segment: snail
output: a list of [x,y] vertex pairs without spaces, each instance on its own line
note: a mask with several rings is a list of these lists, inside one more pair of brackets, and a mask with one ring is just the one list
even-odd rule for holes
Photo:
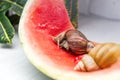
[[74,68],[76,70],[85,71],[85,72],[89,71],[93,71],[106,68],[111,66],[111,65],[115,63],[120,56],[120,44],[110,43],[102,43],[104,44],[100,44],[96,46],[87,54],[83,56],[82,60],[80,60]]
[[69,30],[65,32],[64,32],[53,38],[53,39],[57,44],[59,46],[67,50],[68,52],[70,50],[71,51],[75,54],[77,55],[84,54],[88,52],[90,51],[88,50],[92,50],[90,49],[94,47],[94,43],[88,40],[84,34],[77,30],[75,30],[71,29],[73,30]]

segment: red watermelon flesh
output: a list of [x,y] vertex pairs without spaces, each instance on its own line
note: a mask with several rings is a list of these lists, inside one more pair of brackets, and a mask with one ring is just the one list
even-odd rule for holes
[[120,66],[120,63],[117,63],[111,67],[103,70],[92,72],[80,72],[73,70],[73,69],[76,64],[76,60],[75,62],[76,56],[72,55],[68,52],[60,48],[56,45],[52,39],[52,38],[60,33],[70,29],[74,29],[69,19],[69,17],[66,9],[64,4],[64,0],[28,0],[23,12],[20,22],[19,27],[19,34],[21,42],[28,58],[34,66],[47,75],[55,79],[66,80],[120,80],[119,75],[120,77],[120,69],[117,67]]

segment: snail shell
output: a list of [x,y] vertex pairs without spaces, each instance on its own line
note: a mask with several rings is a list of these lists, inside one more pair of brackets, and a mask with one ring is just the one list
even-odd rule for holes
[[117,60],[120,55],[120,44],[110,43],[106,43],[99,45],[92,49],[89,53],[89,54],[95,61],[100,68],[105,68],[110,66],[117,61]]
[[80,31],[76,30],[68,30],[66,33],[66,38],[68,42],[68,45],[72,52],[74,52],[76,54],[83,54],[87,52],[86,50],[88,41],[87,39]]
[[77,62],[79,63],[74,67],[74,70],[79,70],[85,72],[90,71],[94,71],[100,69],[99,67],[91,56],[87,54],[85,54],[81,61]]
[[[120,44],[110,43],[102,43],[104,44],[100,44],[94,47],[87,55],[87,61],[86,59],[86,55],[84,56],[80,62],[78,62],[78,63],[75,67],[74,69],[76,70],[87,71],[92,71],[100,69],[105,69],[103,68],[109,67],[117,61],[117,60],[120,56]],[[83,67],[84,65],[86,70],[83,69]],[[93,64],[91,65],[88,64]]]
[[84,34],[77,30],[72,29],[70,30],[69,30],[65,32],[60,33],[60,34],[55,37],[53,37],[53,39],[55,42],[55,44],[56,42],[58,46],[67,50],[68,52],[69,50],[73,52],[73,53],[78,55],[79,54],[83,54],[87,53],[87,52],[90,48],[91,45],[88,45],[88,41],[89,42],[85,36],[84,35]]

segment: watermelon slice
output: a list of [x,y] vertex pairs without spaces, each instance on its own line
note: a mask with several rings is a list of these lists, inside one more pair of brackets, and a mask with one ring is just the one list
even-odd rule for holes
[[76,65],[76,61],[75,60],[76,56],[72,55],[64,50],[60,48],[56,45],[52,39],[52,37],[53,37],[61,33],[62,32],[72,29],[74,29],[69,19],[69,17],[66,9],[64,4],[64,0],[28,0],[23,11],[20,21],[19,28],[19,35],[21,43],[23,47],[28,58],[33,65],[39,70],[48,76],[54,79],[59,80],[120,80],[120,71],[119,67],[120,65],[119,61],[115,64],[109,68],[102,70],[91,72],[80,72],[73,70],[74,66]]

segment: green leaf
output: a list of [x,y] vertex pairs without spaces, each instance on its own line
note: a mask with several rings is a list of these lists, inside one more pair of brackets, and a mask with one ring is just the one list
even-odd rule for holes
[[16,14],[20,16],[23,10],[25,4],[27,0],[2,0],[5,2],[9,4],[11,4],[11,11],[12,9],[15,13],[16,11]]
[[[27,0],[11,0],[14,2],[14,6],[13,4],[11,9],[17,13],[19,15],[21,15],[25,4]],[[15,4],[16,4],[16,5],[15,6]]]
[[13,27],[6,16],[5,15],[4,13],[0,13],[0,43],[7,43],[11,44],[12,43],[11,39],[12,39],[15,33],[15,31]]
[[69,14],[70,18],[71,21],[74,27],[77,28],[78,26],[78,0],[65,0],[65,4]]
[[9,3],[4,3],[6,2],[2,1],[0,3],[0,13],[6,12],[11,6]]
[[12,43],[11,39],[13,38],[15,32],[14,29],[11,24],[7,17],[5,15],[6,11],[8,11],[10,9],[11,5],[10,4],[5,2],[2,0],[0,3],[0,43]]
[[[6,15],[5,15],[8,10],[12,10],[13,11],[18,15],[20,16],[23,10],[23,8],[27,0],[1,0],[0,3],[0,43],[7,43],[11,44],[12,42],[12,38],[14,37],[15,31],[13,27],[13,26],[7,16],[6,18]],[[14,18],[15,20],[15,17]]]

